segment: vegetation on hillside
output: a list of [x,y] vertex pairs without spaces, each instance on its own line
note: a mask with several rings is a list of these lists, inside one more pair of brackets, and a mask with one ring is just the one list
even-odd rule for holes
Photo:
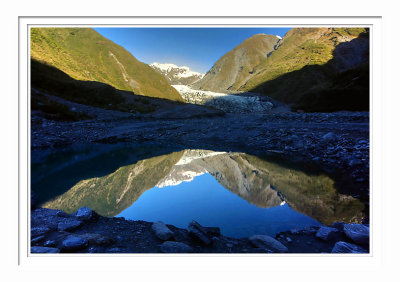
[[292,104],[293,108],[308,111],[365,110],[369,110],[369,102],[368,29],[362,28],[297,28],[289,31],[285,36],[277,49],[262,63],[255,68],[254,75],[239,90],[258,92],[283,102]]
[[137,60],[126,50],[122,47],[105,38],[92,29],[86,28],[31,28],[31,56],[34,60],[48,64],[64,72],[74,79],[84,81],[92,81],[105,83],[119,90],[130,91],[136,94],[145,96],[163,98],[178,101],[183,101],[180,95],[174,88],[170,86],[166,79],[147,65]]
[[236,90],[247,81],[256,66],[261,64],[266,61],[267,57],[266,55],[274,50],[274,46],[278,42],[278,38],[274,35],[258,34],[245,40],[218,60],[202,79],[192,85],[194,88],[215,91]]

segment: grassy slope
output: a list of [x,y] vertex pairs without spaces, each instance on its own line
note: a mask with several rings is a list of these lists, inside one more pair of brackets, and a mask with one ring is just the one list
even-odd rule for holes
[[[81,104],[108,109],[129,112],[134,112],[147,113],[156,110],[161,101],[167,102],[165,99],[151,98],[135,95],[130,92],[118,90],[107,84],[94,81],[85,81],[73,79],[67,74],[52,66],[31,59],[31,84],[35,91],[32,91],[31,100],[32,110],[38,110],[42,112],[47,119],[65,120],[72,121],[88,118],[87,116],[71,111],[68,106],[53,101],[45,97],[41,92],[57,96],[66,100]],[[168,101],[171,105],[179,102]]]
[[213,67],[204,77],[204,78],[193,85],[196,88],[215,91],[224,90],[237,90],[249,77],[255,66],[262,64],[266,59],[269,52],[273,51],[274,47],[278,40],[277,36],[261,34],[257,34],[245,40],[239,45],[227,53],[216,62]]
[[[334,66],[334,49],[346,39],[355,39],[366,30],[362,28],[337,28],[333,29],[323,28],[299,28],[290,30],[285,36],[281,45],[268,59],[256,67],[255,74],[240,90],[258,92],[287,103],[292,103],[294,108],[301,108],[307,111],[361,110],[368,110],[368,77],[368,66],[365,64],[353,70],[348,71],[344,74],[338,72]],[[356,83],[355,87],[345,87],[351,84],[352,79],[359,76],[363,78]],[[353,99],[348,101],[349,96]],[[353,97],[348,95],[354,93]],[[334,92],[337,96],[333,97]]]
[[164,77],[156,72],[149,66],[136,60],[131,54],[122,47],[105,38],[92,29],[84,28],[31,28],[31,58],[52,65],[77,80],[102,82],[112,86],[119,90],[132,91],[136,94],[152,97],[163,98],[178,101],[183,101],[178,92],[172,87],[168,83]]

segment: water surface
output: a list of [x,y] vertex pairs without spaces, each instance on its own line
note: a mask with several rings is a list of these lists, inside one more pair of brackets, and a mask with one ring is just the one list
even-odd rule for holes
[[80,207],[87,206],[104,216],[122,216],[128,219],[151,221],[160,220],[184,229],[192,219],[205,226],[219,226],[224,235],[235,237],[244,237],[256,234],[274,235],[279,232],[341,221],[348,222],[360,222],[363,217],[364,206],[358,199],[338,193],[333,179],[324,173],[307,171],[239,152],[222,152],[196,149],[174,150],[156,147],[97,145],[96,149],[90,148],[53,152],[32,158],[32,189],[40,196],[43,207],[63,210],[69,213],[75,212]]

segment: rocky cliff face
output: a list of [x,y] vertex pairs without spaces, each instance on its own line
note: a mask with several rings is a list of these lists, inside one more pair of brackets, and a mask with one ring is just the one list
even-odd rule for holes
[[172,64],[161,64],[155,62],[149,65],[156,71],[161,74],[165,76],[168,81],[171,85],[188,85],[193,83],[201,79],[204,75],[200,73],[192,71],[188,67],[184,66],[179,67],[179,66]]
[[182,85],[173,85],[178,91],[181,95],[184,100],[188,103],[211,106],[212,107],[230,113],[265,113],[271,111],[274,105],[270,102],[262,99],[264,97],[254,96],[246,96],[212,92],[192,89],[190,87]]
[[274,35],[258,34],[247,39],[219,59],[209,71],[205,75],[202,79],[192,85],[193,88],[201,90],[206,90],[218,92],[223,92],[229,90],[238,90],[250,77],[253,72],[255,67],[265,61],[268,55],[274,50],[274,46],[279,42],[280,38]]

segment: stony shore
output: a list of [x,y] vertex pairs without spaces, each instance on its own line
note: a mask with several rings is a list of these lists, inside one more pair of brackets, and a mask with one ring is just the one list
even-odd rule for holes
[[179,228],[159,222],[133,221],[118,217],[110,218],[100,216],[88,208],[81,208],[73,214],[68,214],[60,210],[36,208],[31,211],[31,253],[169,253],[305,253],[369,253],[369,225],[336,223],[330,226],[312,227],[302,230],[293,230],[277,234],[275,238],[265,235],[254,235],[248,238],[231,238],[223,235],[218,227],[204,227],[195,221],[190,222],[186,229]]
[[39,150],[44,148],[64,146],[81,143],[156,142],[161,144],[179,146],[183,149],[205,149],[219,151],[234,151],[243,152],[259,156],[275,156],[294,161],[314,163],[329,172],[345,175],[355,183],[354,190],[350,194],[368,199],[369,195],[369,114],[360,112],[316,113],[281,113],[260,115],[256,114],[227,114],[223,116],[201,117],[189,117],[185,114],[181,113],[179,118],[172,113],[163,113],[156,116],[148,115],[130,115],[125,113],[122,118],[121,113],[115,116],[112,111],[108,111],[100,118],[76,122],[64,122],[50,121],[33,115],[31,129],[32,134],[31,143],[32,150]]

